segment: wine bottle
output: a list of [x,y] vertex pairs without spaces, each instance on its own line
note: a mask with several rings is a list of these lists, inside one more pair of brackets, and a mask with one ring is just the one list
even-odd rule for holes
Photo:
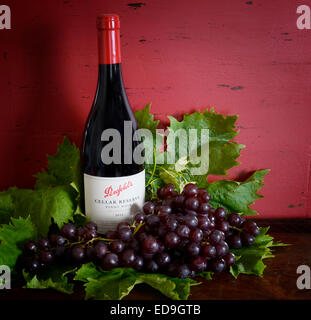
[[135,139],[135,133],[138,128],[137,123],[128,101],[124,87],[121,70],[120,37],[120,21],[118,15],[107,14],[97,18],[98,44],[99,59],[98,82],[95,97],[84,130],[82,152],[82,162],[84,177],[84,203],[86,215],[97,224],[100,233],[104,233],[115,228],[120,221],[131,220],[143,204],[145,195],[145,172],[142,158],[136,159],[134,152],[141,144],[139,139]]

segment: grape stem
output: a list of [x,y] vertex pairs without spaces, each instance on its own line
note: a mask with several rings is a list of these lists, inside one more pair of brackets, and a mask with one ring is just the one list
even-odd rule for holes
[[138,231],[145,223],[141,222],[140,222],[139,224],[135,229],[133,233],[133,237]]
[[238,228],[234,226],[230,226],[230,228],[236,230],[240,232],[242,232],[242,229]]

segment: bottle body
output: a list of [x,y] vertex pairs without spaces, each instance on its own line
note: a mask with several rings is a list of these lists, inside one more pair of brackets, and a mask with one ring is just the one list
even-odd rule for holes
[[[99,72],[97,89],[91,111],[88,117],[84,132],[82,151],[82,161],[84,177],[84,199],[86,216],[98,224],[99,232],[103,233],[113,229],[120,221],[131,220],[143,205],[145,193],[145,175],[143,163],[137,162],[133,154],[140,142],[132,138],[137,129],[137,124],[126,95],[122,78],[120,58],[120,52],[115,51],[118,34],[114,29],[100,29],[99,34]],[[110,51],[114,56],[109,60]]]

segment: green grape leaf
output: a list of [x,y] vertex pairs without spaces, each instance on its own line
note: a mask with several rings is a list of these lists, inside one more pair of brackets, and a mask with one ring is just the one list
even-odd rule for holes
[[[209,129],[209,165],[208,174],[221,175],[227,174],[227,170],[239,164],[236,160],[239,156],[241,150],[244,146],[231,141],[238,133],[235,129],[235,123],[238,117],[239,116],[225,116],[215,113],[213,108],[210,110],[204,110],[202,113],[196,112],[189,114],[185,114],[182,121],[178,121],[173,117],[169,116],[170,122],[168,140],[171,132],[177,132],[177,130],[184,129],[189,135],[190,129],[197,129],[197,145],[193,146],[190,140],[188,144],[188,156],[191,149],[195,148],[199,149],[202,147],[201,134],[203,129]],[[178,143],[175,143],[176,162],[180,157]],[[208,156],[203,154],[202,153],[201,157]],[[199,150],[197,154],[201,154]]]
[[22,253],[23,244],[28,240],[36,238],[36,230],[34,226],[31,221],[30,217],[22,218],[23,217],[15,218],[12,217],[10,223],[1,225],[0,230],[0,265],[8,265],[11,269],[15,266],[18,256]]
[[185,279],[173,278],[160,274],[147,274],[135,271],[134,269],[128,268],[116,268],[109,271],[104,271],[96,266],[92,263],[89,263],[82,266],[76,273],[74,280],[77,280],[85,282],[86,299],[104,300],[108,300],[112,299],[119,300],[130,293],[134,286],[141,283],[145,283],[158,290],[169,298],[178,300],[183,299],[187,299],[190,293],[190,286],[198,284],[198,283],[191,279]]
[[253,204],[255,200],[264,197],[257,193],[263,186],[263,177],[271,170],[259,170],[250,176],[246,181],[242,182],[232,181],[226,180],[222,180],[211,183],[198,183],[199,187],[205,187],[209,192],[211,197],[210,204],[215,208],[220,207],[224,207],[228,213],[240,213],[244,215],[254,215],[258,214],[255,210],[248,207]]
[[272,249],[270,248],[277,246],[285,246],[285,244],[277,243],[273,242],[273,237],[272,237],[266,233],[270,229],[268,228],[260,228],[260,234],[255,238],[255,242],[250,246],[239,249],[231,249],[230,251],[236,255],[237,259],[236,263],[230,267],[230,272],[233,276],[233,277],[237,278],[239,274],[245,274],[254,275],[262,277],[264,270],[266,266],[263,261],[264,259],[269,258],[273,258]]

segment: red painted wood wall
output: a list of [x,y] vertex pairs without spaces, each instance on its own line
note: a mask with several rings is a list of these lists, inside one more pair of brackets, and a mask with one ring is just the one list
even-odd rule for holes
[[81,134],[94,94],[97,77],[97,50],[95,18],[100,13],[118,13],[121,18],[123,72],[128,95],[134,110],[141,108],[152,101],[152,110],[158,118],[164,119],[167,114],[176,115],[213,105],[218,113],[239,114],[238,126],[240,130],[237,141],[247,146],[240,157],[241,165],[230,171],[229,177],[243,177],[250,170],[272,168],[262,192],[266,198],[257,201],[255,208],[260,211],[262,217],[310,217],[311,178],[311,30],[298,30],[296,26],[296,7],[309,1],[279,0],[224,0],[220,1],[204,0],[144,0],[134,6],[135,0],[55,0],[51,1],[33,0],[14,1],[3,0],[1,4],[9,5],[12,12],[12,30],[0,30],[0,100],[1,110],[0,145],[1,190],[13,185],[20,187],[32,187],[34,182],[32,176],[46,164],[46,153],[53,154],[64,133],[76,142],[80,143]]

